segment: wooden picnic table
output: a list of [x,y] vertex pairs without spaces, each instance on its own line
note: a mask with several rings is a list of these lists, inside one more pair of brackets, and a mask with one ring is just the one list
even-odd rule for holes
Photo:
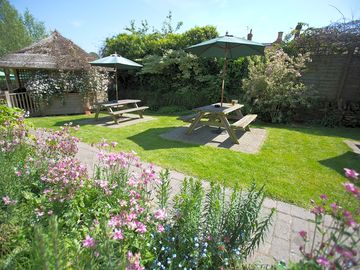
[[108,114],[112,116],[116,124],[118,123],[118,118],[122,116],[125,113],[136,112],[138,113],[140,118],[143,118],[143,111],[149,107],[145,106],[139,107],[137,103],[141,102],[141,100],[129,99],[125,99],[123,100],[118,100],[100,103],[97,104],[96,109],[95,119],[97,120],[101,109],[105,109]]
[[[187,131],[187,134],[191,134],[194,130],[198,124],[202,125],[222,127],[228,132],[230,138],[234,143],[239,144],[238,140],[235,133],[234,129],[239,128],[245,129],[247,131],[249,130],[248,126],[251,122],[255,120],[256,115],[249,115],[243,116],[241,109],[245,106],[241,104],[222,103],[224,104],[221,108],[219,103],[215,103],[217,104],[213,104],[193,109],[197,112],[192,121]],[[229,119],[233,119],[238,120],[234,123],[230,124]]]

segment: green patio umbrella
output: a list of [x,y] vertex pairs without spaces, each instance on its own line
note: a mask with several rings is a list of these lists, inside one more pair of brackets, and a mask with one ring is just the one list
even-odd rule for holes
[[226,35],[209,40],[189,47],[185,49],[186,51],[194,54],[198,56],[209,57],[224,57],[225,59],[223,69],[223,76],[221,92],[221,107],[223,104],[223,99],[225,83],[225,79],[227,64],[227,59],[236,59],[240,57],[255,55],[264,55],[264,51],[265,45],[259,43],[229,35],[226,32]]
[[115,53],[111,55],[91,62],[89,63],[93,66],[109,67],[114,68],[115,68],[116,74],[116,100],[118,100],[118,88],[117,75],[118,69],[126,70],[135,69],[142,67],[143,66],[135,62],[121,56],[117,55],[117,53]]

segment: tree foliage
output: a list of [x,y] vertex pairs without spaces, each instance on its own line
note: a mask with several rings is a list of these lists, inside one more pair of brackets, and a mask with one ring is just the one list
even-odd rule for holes
[[302,83],[300,79],[306,63],[310,60],[308,55],[300,55],[292,57],[285,53],[282,49],[273,48],[266,51],[265,58],[255,57],[250,62],[249,67],[249,77],[243,80],[243,87],[247,101],[251,104],[254,112],[258,113],[263,120],[275,123],[288,122],[293,121],[296,116],[301,110],[310,106],[312,97],[313,96],[309,88]]
[[[143,64],[143,68],[134,77],[125,72],[122,73],[120,85],[120,97],[136,97],[141,99],[153,109],[157,109],[166,106],[176,106],[190,108],[219,101],[221,85],[221,72],[223,64],[223,59],[203,58],[186,53],[184,48],[219,36],[215,26],[194,27],[182,33],[177,33],[182,23],[173,24],[170,12],[164,22],[161,30],[156,30],[148,25],[147,21],[142,21],[140,27],[136,26],[133,20],[126,29],[129,33],[122,33],[106,40],[102,52],[103,56],[116,52],[127,58],[133,59]],[[228,100],[232,98],[239,98],[242,80],[246,74],[248,59],[239,59],[234,61],[229,61],[225,91],[225,96]]]
[[310,52],[316,54],[336,54],[353,53],[355,49],[360,47],[360,20],[352,20],[352,21],[341,23],[334,23],[322,28],[317,28],[309,27],[301,34],[299,38],[293,40],[287,43],[285,47],[286,51],[293,54],[299,53]]
[[44,23],[40,22],[33,17],[27,9],[23,16],[10,4],[8,0],[0,0],[0,56],[4,55],[7,53],[13,52],[22,48],[44,37],[48,34],[45,29]]

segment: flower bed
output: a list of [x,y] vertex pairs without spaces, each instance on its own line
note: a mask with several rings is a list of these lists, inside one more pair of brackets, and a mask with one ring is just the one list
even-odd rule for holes
[[0,234],[3,245],[0,249],[1,258],[0,263],[2,268],[58,268],[146,269],[211,269],[235,267],[243,263],[261,242],[270,222],[272,214],[261,218],[259,214],[264,196],[262,187],[259,191],[253,186],[246,195],[235,188],[230,198],[226,199],[224,187],[213,185],[209,193],[205,194],[200,182],[189,179],[184,180],[182,191],[177,195],[172,203],[173,207],[169,207],[170,180],[166,171],[156,175],[151,165],[143,165],[135,153],[111,153],[111,145],[104,141],[99,143],[99,148],[108,150],[101,151],[98,157],[99,161],[93,176],[89,176],[85,167],[75,157],[78,139],[72,135],[78,127],[64,126],[58,132],[39,129],[33,134],[29,134],[21,116],[17,114],[10,121],[6,120],[1,133],[0,161],[4,168],[4,177],[0,183],[0,194],[2,198]]

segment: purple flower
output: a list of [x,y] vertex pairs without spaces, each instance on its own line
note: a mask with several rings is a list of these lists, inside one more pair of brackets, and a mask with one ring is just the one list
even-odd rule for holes
[[321,256],[315,261],[320,265],[325,267],[329,267],[330,265],[330,264],[329,260],[324,257],[325,256]]
[[345,173],[345,175],[347,178],[355,180],[358,179],[359,173],[353,169],[345,168],[344,167]]
[[117,229],[116,228],[113,235],[113,239],[116,240],[122,240],[124,238],[121,230]]
[[161,233],[165,230],[163,226],[164,225],[159,224],[157,227],[158,232]]
[[145,225],[141,222],[137,221],[135,222],[136,226],[136,230],[135,231],[142,234],[146,232],[147,230],[146,225]]
[[336,212],[338,209],[338,205],[334,202],[330,204],[330,206],[333,212]]
[[326,194],[321,194],[320,197],[322,200],[327,200],[328,198]]
[[311,213],[316,214],[314,215],[319,215],[324,213],[324,208],[320,206],[318,206],[314,207],[311,211]]
[[163,220],[166,219],[167,215],[165,210],[164,209],[160,209],[158,210],[154,213],[154,217],[159,220]]
[[299,235],[304,239],[308,238],[307,237],[307,232],[303,230],[299,232]]
[[83,243],[83,247],[90,248],[95,246],[95,240],[91,237],[88,235],[85,236],[87,237],[83,240],[82,245]]

